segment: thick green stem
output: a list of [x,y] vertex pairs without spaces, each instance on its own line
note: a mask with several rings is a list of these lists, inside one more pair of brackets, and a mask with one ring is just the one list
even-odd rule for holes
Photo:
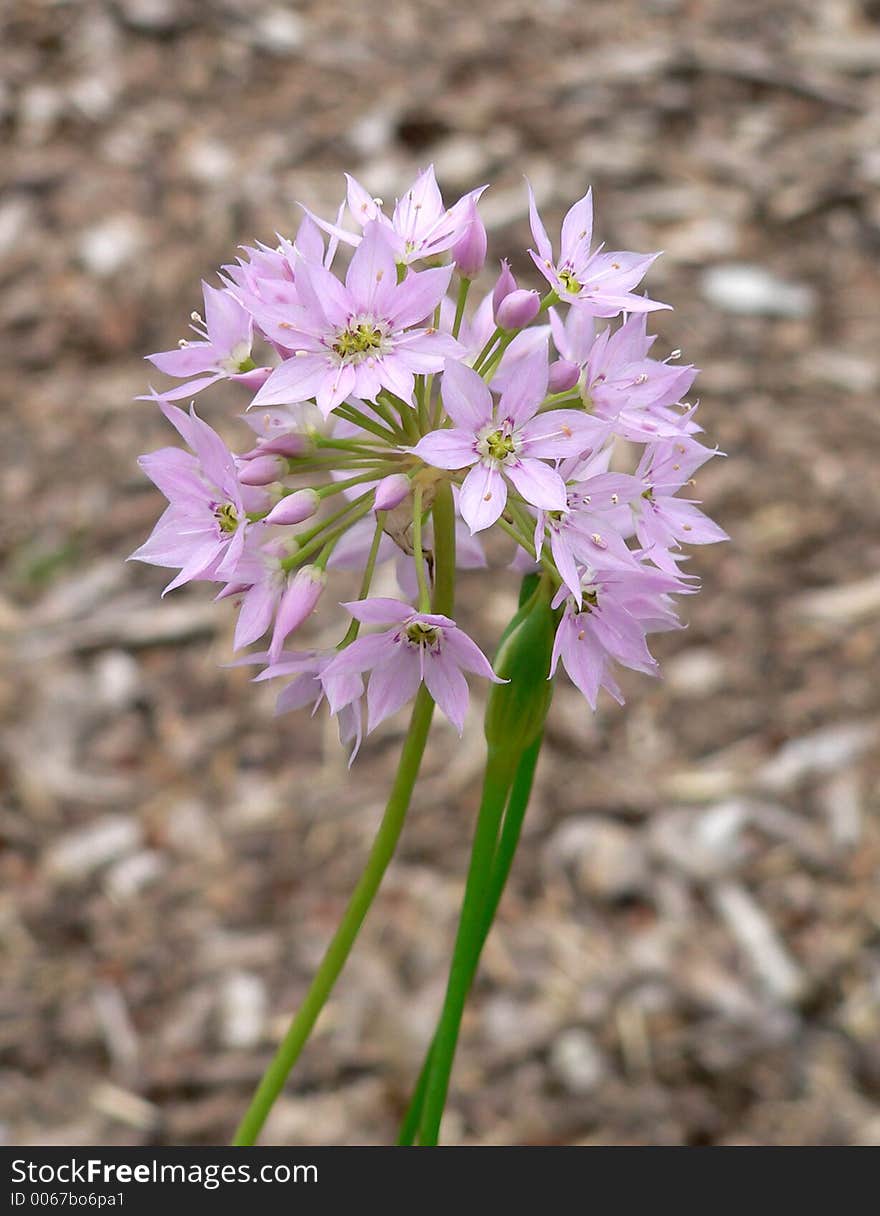
[[451,486],[448,481],[437,482],[432,509],[433,529],[434,578],[433,593],[434,611],[452,616],[454,612],[456,561],[455,511]]
[[[493,861],[485,907],[473,954],[469,961],[468,992],[472,985],[483,949],[496,915],[509,875],[529,800],[542,741],[541,735],[523,754],[515,775]],[[400,1131],[398,1145],[412,1145],[419,1127],[429,1077],[434,1055],[435,1040],[431,1040],[412,1099]]]
[[430,593],[428,587],[422,543],[423,503],[423,488],[417,481],[413,488],[413,526],[412,530],[413,554],[416,570],[419,595],[419,611],[423,613],[430,612]]
[[465,1002],[472,978],[472,959],[478,955],[483,917],[491,887],[491,870],[501,820],[514,774],[515,757],[499,750],[489,753],[484,780],[482,800],[476,826],[465,892],[443,1009],[436,1032],[420,1125],[419,1142],[423,1145],[436,1145]]

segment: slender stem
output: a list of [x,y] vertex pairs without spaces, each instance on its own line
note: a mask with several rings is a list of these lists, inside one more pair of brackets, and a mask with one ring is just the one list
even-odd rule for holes
[[274,1103],[284,1086],[344,965],[394,852],[405,818],[427,740],[434,704],[423,685],[417,695],[408,732],[401,755],[395,780],[383,819],[373,844],[366,866],[306,996],[261,1082],[233,1140],[234,1146],[249,1146],[254,1144]]
[[387,441],[394,441],[395,437],[389,429],[374,419],[370,418],[361,411],[347,404],[336,408],[336,413],[359,426],[365,430]]
[[376,465],[373,469],[343,481],[332,482],[320,487],[316,492],[322,501],[337,494],[360,484],[378,480],[389,472],[395,472],[396,465],[391,464]]
[[403,433],[398,419],[390,407],[382,400],[377,399],[370,403],[376,413],[383,419],[398,438],[403,438]]
[[[362,600],[368,596],[374,572],[380,544],[383,535],[386,512],[377,512],[377,520],[373,538],[357,599]],[[361,622],[353,618],[345,636],[336,648],[342,650],[357,638]]]
[[529,538],[523,536],[517,528],[502,515],[497,522],[500,528],[504,531],[520,546],[525,549],[534,560],[537,560],[535,546]]
[[483,364],[480,369],[480,373],[487,382],[491,381],[504,354],[520,331],[506,331],[492,354]]
[[298,566],[328,541],[337,537],[370,511],[374,494],[371,489],[354,501],[339,509],[321,523],[296,537],[299,547],[289,556],[281,560],[281,567],[288,571]]
[[494,346],[497,340],[503,336],[505,332],[501,327],[497,327],[491,335],[478,355],[473,365],[474,371],[481,373],[482,365]]
[[[348,956],[393,854],[410,801],[427,740],[434,704],[424,685],[417,694],[409,727],[388,804],[364,871],[303,1003],[262,1080],[235,1136],[235,1146],[248,1146],[254,1143],[293,1066],[296,1062]],[[440,487],[435,503],[435,582],[433,606],[435,613],[450,615],[454,607],[455,547],[451,490],[446,484]],[[437,501],[440,505],[439,517],[436,513]]]
[[[504,891],[518,843],[531,792],[535,770],[542,742],[541,735],[522,755],[515,775],[493,861],[486,903],[483,912],[480,930],[470,962],[469,991],[478,967],[480,957],[493,923]],[[401,1128],[398,1141],[398,1145],[412,1145],[418,1130],[435,1049],[435,1038],[427,1051],[412,1099]]]
[[413,488],[413,551],[419,594],[419,611],[424,613],[430,611],[430,594],[427,581],[422,541],[423,486],[417,482]]
[[466,303],[471,285],[471,280],[466,278],[462,278],[459,284],[457,297],[456,308],[452,331],[452,337],[458,338],[460,331],[465,309]]

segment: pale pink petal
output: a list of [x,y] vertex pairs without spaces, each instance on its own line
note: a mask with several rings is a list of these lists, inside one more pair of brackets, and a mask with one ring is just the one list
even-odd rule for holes
[[325,356],[308,354],[297,356],[287,360],[275,368],[250,405],[249,409],[271,406],[299,403],[315,396],[328,372],[328,364]]
[[396,286],[396,270],[394,254],[383,228],[377,221],[371,221],[365,226],[363,239],[352,257],[346,277],[346,288],[352,297],[357,311],[385,317],[386,311],[393,299]]
[[610,424],[580,410],[556,410],[541,414],[527,422],[521,429],[522,452],[529,457],[556,459],[579,456],[585,453],[598,450],[610,433]]
[[415,695],[421,682],[419,655],[415,650],[402,644],[398,644],[393,655],[384,663],[374,669],[370,677],[367,692],[368,722],[368,732],[372,731],[383,721],[398,710]]
[[472,468],[466,477],[461,488],[459,502],[462,516],[473,534],[495,523],[503,511],[507,498],[507,487],[503,477],[497,469],[480,461]]
[[342,605],[352,617],[365,624],[390,624],[403,622],[413,616],[416,611],[411,605],[393,598],[379,597],[374,597],[369,599],[345,602]]
[[161,399],[165,401],[177,401],[187,397],[191,397],[225,377],[223,373],[219,372],[208,376],[201,376],[164,391],[155,397],[143,397],[138,399]]
[[[342,328],[347,325],[354,307],[350,292],[334,275],[321,264],[301,261],[298,267],[295,286],[307,313],[313,314],[311,330],[321,330],[320,321],[316,324],[314,318],[324,317],[330,326]],[[296,318],[291,316],[291,323],[296,327]]]
[[331,707],[331,711],[335,713],[338,707],[335,701],[344,685],[337,682],[338,677],[358,675],[375,667],[386,664],[395,652],[396,648],[392,634],[383,633],[359,638],[337,654],[322,673]]
[[395,229],[405,241],[417,247],[421,244],[421,238],[427,229],[431,227],[443,213],[442,196],[436,182],[433,164],[420,173],[413,184],[396,204],[392,218],[392,223]]
[[272,621],[278,596],[274,589],[267,581],[254,585],[244,596],[234,634],[233,649],[237,651],[254,642],[267,631]]
[[305,673],[298,676],[279,693],[275,705],[275,714],[279,715],[309,706],[319,699],[322,693],[322,687],[315,673]]
[[441,390],[444,408],[457,426],[474,433],[493,419],[493,401],[490,391],[481,377],[471,369],[456,361],[448,360],[444,364],[443,378],[441,382]]
[[384,314],[396,328],[404,328],[417,324],[432,314],[445,294],[449,284],[453,266],[430,269],[418,273],[410,271],[402,283],[394,287],[387,309]]
[[463,630],[456,628],[445,631],[442,645],[445,652],[453,658],[458,667],[481,677],[489,679],[494,682],[503,682],[495,675],[491,663],[472,639]]
[[252,321],[249,314],[229,291],[215,288],[203,281],[202,286],[205,311],[206,328],[211,341],[217,349],[227,356],[237,345],[245,343],[249,351],[252,335]]
[[591,190],[588,190],[584,197],[573,205],[564,218],[561,233],[561,242],[560,263],[575,258],[589,247],[592,238],[593,212]]
[[436,703],[456,728],[461,736],[469,701],[468,683],[451,657],[441,651],[428,650],[424,653],[423,668],[424,680],[427,688]]
[[212,342],[193,341],[182,347],[145,356],[161,372],[178,378],[191,376],[205,371],[214,369],[218,361],[218,354]]
[[475,448],[474,433],[454,428],[445,430],[434,431],[423,437],[413,449],[413,453],[433,467],[453,470],[464,468],[474,463],[478,458]]
[[531,184],[527,182],[529,201],[530,228],[536,247],[539,258],[545,262],[552,262],[552,246],[544,226],[539,215],[536,202]]
[[550,535],[550,545],[555,564],[566,585],[573,595],[580,609],[582,602],[582,591],[580,574],[571,549],[563,532],[551,528]]
[[325,418],[350,395],[355,391],[356,375],[355,368],[350,365],[340,365],[335,368],[331,367],[327,368],[323,379],[315,395],[316,404],[321,411]]
[[407,404],[412,405],[414,386],[414,376],[393,354],[377,361],[377,368],[383,385],[391,392]]
[[516,426],[521,426],[534,416],[542,403],[547,391],[548,368],[547,345],[545,341],[521,358],[517,364],[517,373],[510,381],[499,402],[498,415],[499,419],[510,419]]
[[540,460],[525,458],[505,466],[504,471],[522,497],[528,502],[545,510],[560,511],[566,509],[567,501],[565,485],[558,473]]
[[363,228],[369,221],[379,219],[381,215],[379,206],[364,187],[352,176],[346,173],[347,189],[347,200],[350,213],[356,222]]

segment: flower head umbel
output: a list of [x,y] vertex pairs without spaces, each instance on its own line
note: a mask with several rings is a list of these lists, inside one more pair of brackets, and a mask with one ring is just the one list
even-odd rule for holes
[[[542,297],[502,260],[496,280],[477,286],[486,257],[486,232],[478,210],[481,187],[446,206],[430,167],[403,191],[390,212],[352,177],[333,221],[305,214],[294,237],[252,246],[221,270],[220,286],[203,285],[204,319],[197,318],[197,339],[150,357],[157,369],[184,382],[151,396],[191,449],[164,448],[141,459],[143,469],[169,500],[166,512],[133,558],[179,570],[167,589],[206,579],[239,609],[233,647],[265,647],[241,660],[261,666],[260,679],[284,679],[278,708],[329,706],[353,755],[362,738],[424,688],[460,731],[468,702],[468,676],[496,680],[487,658],[451,618],[455,573],[477,578],[491,561],[523,573],[536,571],[555,647],[544,679],[562,667],[594,706],[601,686],[619,698],[614,663],[655,674],[645,635],[677,626],[672,596],[695,591],[697,579],[681,572],[688,543],[709,544],[725,537],[693,499],[693,474],[716,453],[702,442],[689,394],[697,371],[677,358],[653,358],[646,314],[661,306],[635,291],[655,256],[592,250],[592,197],[587,193],[565,216],[557,258],[530,195],[534,261],[552,289]],[[227,380],[243,394],[236,412],[250,429],[237,455],[196,413],[173,403]],[[356,577],[361,585],[335,647],[288,649],[316,613],[342,598],[326,588]],[[371,594],[377,573],[399,585],[404,600]],[[503,533],[512,553],[481,542],[490,528]]]
[[413,697],[420,683],[424,682],[434,700],[461,734],[469,699],[464,671],[496,681],[491,664],[475,643],[446,616],[419,612],[410,605],[395,599],[375,598],[344,604],[347,611],[362,624],[392,626],[384,632],[358,639],[339,654],[323,671],[322,677],[332,712],[336,713],[349,703],[348,692],[339,686],[338,678],[371,672],[367,688],[368,732],[372,730]]

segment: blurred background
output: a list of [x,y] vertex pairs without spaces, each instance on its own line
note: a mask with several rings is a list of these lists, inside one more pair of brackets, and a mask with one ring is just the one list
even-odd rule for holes
[[[625,679],[626,709],[605,701],[596,715],[561,682],[519,857],[464,1025],[444,1139],[462,1144],[880,1144],[880,409],[880,5],[874,0],[545,0],[279,3],[275,0],[6,0],[0,8],[0,321],[3,345],[0,834],[0,1135],[8,1144],[194,1144],[226,1141],[310,977],[355,881],[382,808],[405,717],[376,733],[349,778],[332,727],[303,715],[273,718],[274,690],[228,668],[232,613],[198,584],[159,602],[163,572],[123,561],[148,533],[162,505],[134,459],[173,438],[153,407],[133,400],[149,379],[142,355],[173,346],[201,301],[198,285],[241,244],[296,229],[299,201],[332,215],[348,169],[388,202],[433,160],[447,199],[489,180],[483,208],[493,250],[531,284],[523,174],[532,178],[550,228],[592,182],[599,235],[613,248],[666,251],[647,279],[651,294],[676,306],[656,317],[661,356],[675,346],[700,367],[701,422],[728,455],[700,472],[699,494],[733,540],[693,556],[705,590],[682,604],[688,630],[655,641],[665,680]],[[267,1144],[378,1144],[392,1140],[442,998],[483,761],[479,688],[464,741],[439,720],[397,860],[331,1003],[266,1131]],[[461,584],[462,623],[489,649],[514,605],[514,582],[475,574]],[[207,419],[238,438],[238,397],[202,397]],[[335,642],[326,613],[311,635]]]

